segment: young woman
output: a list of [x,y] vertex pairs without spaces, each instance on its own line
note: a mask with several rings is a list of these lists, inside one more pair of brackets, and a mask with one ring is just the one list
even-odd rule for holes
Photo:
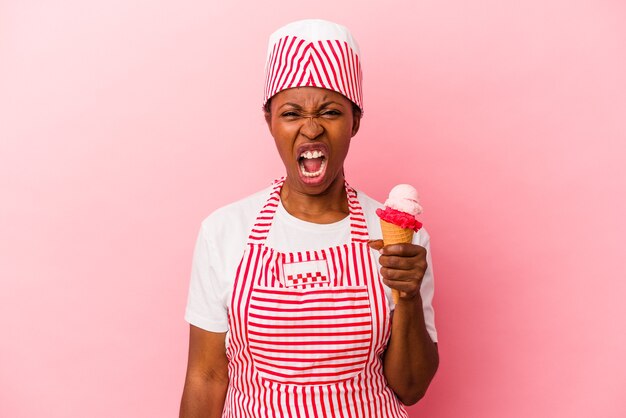
[[[180,417],[407,417],[404,406],[417,402],[424,394],[438,367],[438,357],[432,305],[433,277],[429,262],[429,237],[423,228],[415,235],[413,244],[382,246],[380,227],[374,210],[382,205],[347,184],[343,168],[351,140],[359,130],[362,110],[361,71],[358,46],[346,27],[322,20],[303,20],[287,25],[271,35],[268,54],[264,107],[266,121],[287,173],[267,189],[214,212],[203,222],[196,248],[186,318],[191,325],[188,367],[180,413]],[[402,291],[398,303],[393,305],[390,288]]]

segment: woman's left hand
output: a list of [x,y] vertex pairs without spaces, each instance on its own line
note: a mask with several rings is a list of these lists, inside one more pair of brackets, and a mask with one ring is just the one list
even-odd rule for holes
[[399,299],[393,311],[391,336],[384,356],[383,370],[389,385],[404,405],[412,405],[423,397],[438,367],[438,351],[426,328],[420,292],[421,283],[427,268],[427,251],[424,247],[407,243],[384,246],[382,239],[369,242],[370,247],[381,252],[379,259],[383,281],[390,288],[399,290]]
[[379,250],[381,255],[379,261],[381,268],[380,272],[384,283],[391,288],[400,291],[400,299],[405,300],[411,300],[416,298],[419,294],[421,283],[427,268],[426,254],[427,252],[424,247],[417,245],[405,243],[385,246],[382,240],[371,240],[368,245],[373,249]]

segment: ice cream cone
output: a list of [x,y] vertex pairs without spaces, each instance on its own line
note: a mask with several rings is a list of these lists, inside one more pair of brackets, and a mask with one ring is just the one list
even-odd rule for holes
[[[413,238],[414,230],[410,228],[403,228],[393,224],[380,219],[381,226],[384,244],[385,246],[394,244],[405,243],[411,243]],[[398,303],[399,295],[399,291],[395,289],[392,289],[392,297],[395,305]]]
[[[406,184],[400,184],[393,187],[390,192],[388,198],[385,202],[384,207],[376,210],[376,214],[379,215],[384,244],[385,246],[395,244],[412,242],[413,234],[419,230],[423,225],[417,220],[416,216],[422,212],[422,208],[419,202],[419,196],[417,191],[413,186]],[[397,304],[400,296],[400,292],[392,288],[392,294],[393,302]]]

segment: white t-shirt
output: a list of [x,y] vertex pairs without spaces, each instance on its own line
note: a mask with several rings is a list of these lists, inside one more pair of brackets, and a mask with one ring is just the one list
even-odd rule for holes
[[[191,278],[185,320],[191,324],[210,332],[226,332],[228,328],[228,311],[237,268],[243,254],[249,234],[258,214],[271,192],[271,186],[246,198],[216,210],[203,221],[198,236],[193,258]],[[289,214],[279,202],[272,226],[267,238],[266,245],[280,252],[293,252],[327,248],[351,242],[349,217],[331,224],[317,224],[304,221]],[[423,227],[414,235],[413,243],[426,248],[428,266],[421,285],[421,294],[426,327],[433,341],[437,342],[432,303],[434,291],[434,283],[428,233]],[[382,239],[379,219],[374,211],[383,205],[358,190],[358,198],[364,213],[370,239]],[[391,290],[385,285],[385,291],[389,305],[393,309]],[[378,266],[379,253],[373,250],[374,258]]]

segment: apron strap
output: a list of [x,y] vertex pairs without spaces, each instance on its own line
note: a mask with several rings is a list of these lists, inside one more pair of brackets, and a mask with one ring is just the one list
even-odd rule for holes
[[[273,223],[274,217],[280,201],[280,192],[285,180],[285,176],[273,182],[272,189],[269,196],[261,210],[257,216],[256,221],[248,237],[248,244],[264,244],[267,238],[270,229]],[[345,181],[345,186],[348,199],[351,236],[352,242],[369,242],[369,237],[366,222],[362,208],[358,200],[356,191]]]
[[276,210],[280,202],[280,191],[286,177],[283,177],[274,181],[272,187],[269,198],[266,201],[263,207],[257,216],[255,223],[248,237],[248,244],[264,244],[272,224]]
[[356,191],[346,182],[345,185],[348,198],[348,202],[350,214],[350,225],[352,242],[363,242],[367,243],[369,240],[369,236],[364,213],[362,208],[358,200]]

